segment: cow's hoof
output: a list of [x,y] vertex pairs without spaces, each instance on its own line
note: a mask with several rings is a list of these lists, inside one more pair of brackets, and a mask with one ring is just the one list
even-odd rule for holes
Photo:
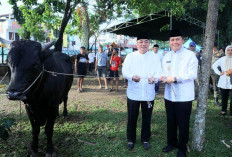
[[64,110],[63,112],[63,116],[64,118],[67,117],[68,113],[67,110]]
[[46,153],[46,157],[56,157],[56,153],[54,151],[52,154]]
[[27,157],[39,157],[39,156],[38,152],[34,152],[32,148],[32,144],[30,143],[28,146],[28,153]]

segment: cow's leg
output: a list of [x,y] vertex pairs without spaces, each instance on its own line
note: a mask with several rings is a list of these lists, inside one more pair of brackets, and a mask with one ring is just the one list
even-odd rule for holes
[[32,114],[30,109],[27,105],[26,108],[26,110],[32,127],[32,142],[29,144],[28,149],[28,155],[30,155],[32,157],[37,157],[38,155],[38,138],[40,131],[40,124],[39,126],[38,122],[34,121],[32,118]]
[[53,135],[53,131],[54,125],[55,117],[49,117],[46,124],[45,128],[45,132],[47,137],[47,144],[46,157],[56,157],[56,154],[53,147],[52,139]]
[[63,112],[63,116],[66,117],[68,113],[67,108],[67,104],[68,96],[66,95],[63,99],[64,105]]

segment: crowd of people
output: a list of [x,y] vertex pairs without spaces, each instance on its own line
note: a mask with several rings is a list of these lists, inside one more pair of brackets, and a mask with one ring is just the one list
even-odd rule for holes
[[[75,64],[75,71],[78,76],[77,86],[78,92],[82,92],[83,81],[87,71],[87,63],[89,63],[89,71],[92,72],[94,68],[97,73],[99,88],[103,88],[101,78],[103,76],[105,89],[110,91],[114,90],[113,83],[115,79],[116,91],[118,91],[119,77],[119,68],[122,64],[122,73],[127,89],[127,111],[128,115],[127,128],[127,149],[132,150],[136,141],[136,129],[140,106],[142,111],[141,143],[146,150],[150,148],[151,124],[151,119],[154,103],[155,95],[159,93],[159,84],[164,82],[165,86],[164,96],[167,121],[167,144],[162,151],[168,153],[177,148],[177,157],[183,157],[187,156],[186,152],[188,147],[189,133],[189,124],[192,107],[192,101],[196,99],[199,81],[198,74],[202,64],[202,56],[204,49],[199,52],[196,51],[196,42],[190,42],[189,49],[184,48],[184,38],[181,30],[175,30],[170,31],[169,40],[170,51],[164,54],[158,53],[159,49],[159,45],[155,44],[152,51],[148,51],[150,43],[149,36],[146,32],[138,35],[136,44],[138,49],[132,53],[128,54],[123,62],[118,55],[118,49],[110,45],[107,52],[103,51],[102,45],[99,46],[99,51],[95,54],[90,50],[87,56],[84,47],[81,47],[81,53],[76,57]],[[232,94],[231,90],[232,72],[232,45],[226,47],[225,52],[222,50],[218,51],[215,45],[212,51],[213,55],[212,60],[212,68],[210,76],[211,84],[209,88],[214,92],[214,103],[222,108],[220,115],[224,117],[227,113],[228,99],[230,93],[230,115],[232,115]],[[219,103],[219,88],[221,92],[221,103]],[[111,88],[109,88],[108,81],[110,81]]]

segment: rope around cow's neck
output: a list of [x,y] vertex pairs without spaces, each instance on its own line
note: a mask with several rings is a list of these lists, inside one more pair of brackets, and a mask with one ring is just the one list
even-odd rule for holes
[[[22,92],[23,93],[27,92],[35,83],[43,73],[44,71],[44,66],[43,64],[43,69],[34,81],[29,85],[27,89]],[[42,79],[42,78],[41,77],[41,79]]]
[[2,79],[1,78],[0,84],[1,84],[3,80],[4,80],[8,73],[7,71],[6,73]]

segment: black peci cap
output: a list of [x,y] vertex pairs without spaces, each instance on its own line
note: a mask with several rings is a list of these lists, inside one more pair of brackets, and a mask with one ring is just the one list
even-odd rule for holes
[[152,47],[155,48],[153,47],[158,47],[159,49],[159,45],[157,44],[156,44]]
[[169,38],[172,37],[182,36],[183,38],[183,34],[181,30],[177,29],[172,29],[174,30],[171,30],[169,34]]
[[142,33],[139,33],[137,37],[137,40],[144,39],[149,39],[149,34],[146,32]]

